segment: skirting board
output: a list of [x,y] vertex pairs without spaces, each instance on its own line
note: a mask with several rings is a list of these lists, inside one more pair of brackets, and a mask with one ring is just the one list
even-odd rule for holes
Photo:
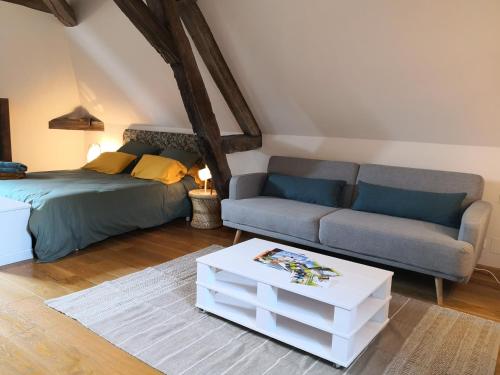
[[22,261],[30,259],[33,259],[33,254],[32,249],[26,249],[28,250],[20,251],[3,251],[0,255],[0,266],[2,266]]

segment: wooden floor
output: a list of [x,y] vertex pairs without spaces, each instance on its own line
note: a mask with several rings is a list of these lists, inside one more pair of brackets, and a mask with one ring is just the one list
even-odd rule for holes
[[[46,307],[43,300],[68,294],[177,257],[213,244],[230,245],[234,234],[233,230],[223,228],[215,230],[196,230],[189,227],[182,219],[159,228],[131,233],[110,239],[54,263],[44,264],[25,262],[0,268],[0,375],[13,374],[153,374],[157,372],[99,337],[72,320]],[[476,272],[468,285],[445,283],[445,306],[500,322],[500,289],[485,275]],[[395,269],[393,291],[412,297],[433,302],[435,298],[433,278]],[[497,373],[500,373],[500,364],[497,359]],[[251,237],[244,233],[242,240]]]

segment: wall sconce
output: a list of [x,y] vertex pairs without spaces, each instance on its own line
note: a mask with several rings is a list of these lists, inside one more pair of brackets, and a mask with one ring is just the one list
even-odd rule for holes
[[101,152],[101,148],[100,144],[94,143],[89,146],[87,154],[87,162],[90,162],[100,156]]
[[201,181],[204,181],[204,186],[205,194],[207,191],[207,181],[212,178],[211,172],[210,171],[208,167],[202,168],[204,169],[199,170],[198,175]]

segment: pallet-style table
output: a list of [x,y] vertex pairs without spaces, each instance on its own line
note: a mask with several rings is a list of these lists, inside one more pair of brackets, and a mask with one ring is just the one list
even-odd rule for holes
[[[388,311],[390,299],[392,272],[306,251],[296,248],[258,239],[253,239],[197,259],[197,307],[332,362],[337,365],[347,367],[388,323]],[[295,284],[290,282],[289,272],[274,269],[253,260],[259,253],[276,248],[306,255],[323,265],[331,267],[341,272],[342,276],[335,277],[331,285],[326,288]]]

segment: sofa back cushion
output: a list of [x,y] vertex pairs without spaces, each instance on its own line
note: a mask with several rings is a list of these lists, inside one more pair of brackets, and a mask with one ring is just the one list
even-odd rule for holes
[[461,216],[461,205],[467,193],[443,193],[427,192],[389,187],[371,184],[359,180],[357,195],[352,208],[354,210],[381,214],[418,220],[429,222],[455,228],[459,227]]
[[484,181],[481,176],[473,174],[433,170],[400,167],[370,164],[365,164],[360,166],[357,181],[397,188],[428,192],[443,193],[466,193],[466,196],[461,205],[462,211],[473,202],[482,198],[484,186]]
[[269,161],[268,169],[268,173],[273,174],[278,174],[311,178],[335,180],[345,181],[345,185],[341,195],[340,201],[341,207],[351,207],[353,193],[359,168],[359,164],[348,162],[329,161],[276,156],[272,156]]
[[309,203],[332,207],[340,207],[340,201],[342,192],[346,181],[311,178],[284,175],[280,174],[269,174],[264,185],[261,195],[294,200]]

